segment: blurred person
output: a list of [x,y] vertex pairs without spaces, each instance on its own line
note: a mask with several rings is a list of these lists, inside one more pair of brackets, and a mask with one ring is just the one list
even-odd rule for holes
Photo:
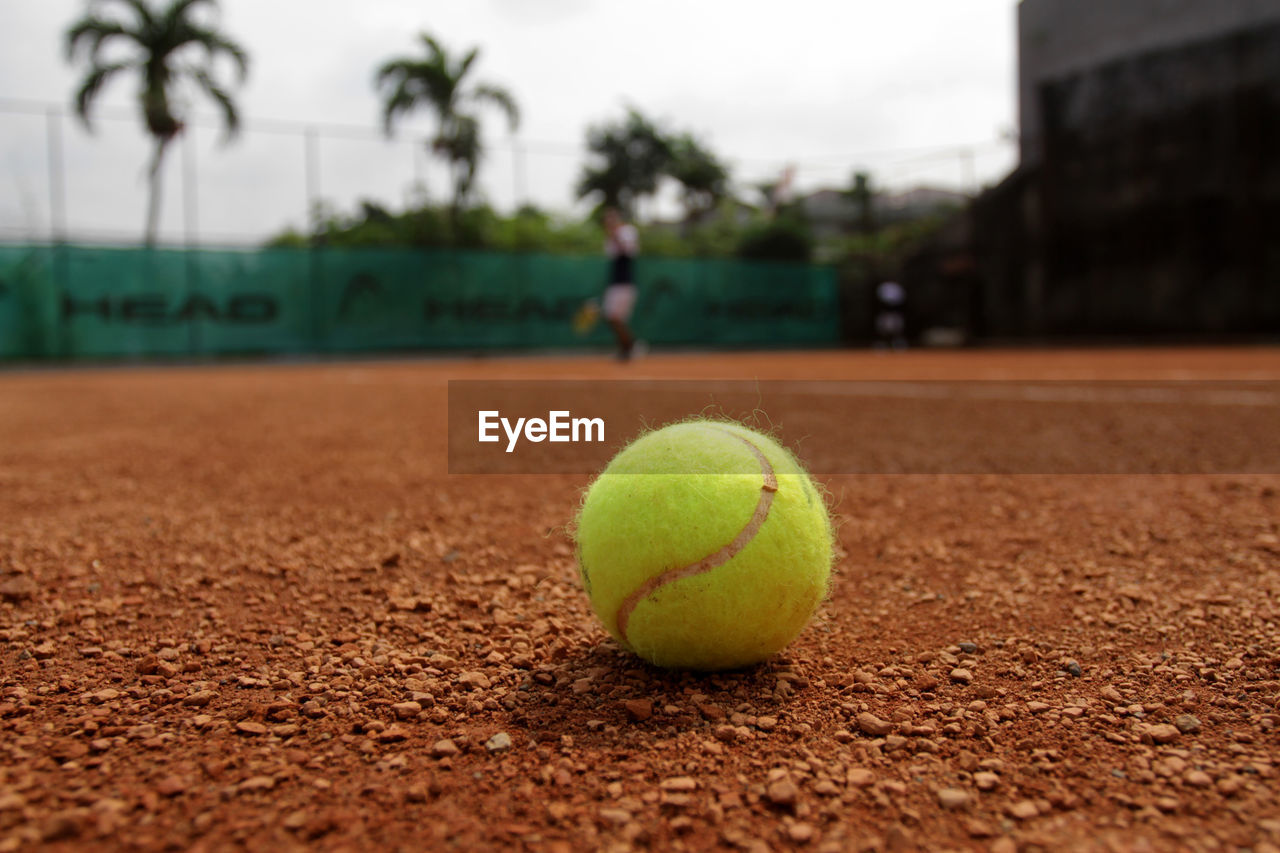
[[638,251],[638,232],[634,226],[625,222],[616,208],[609,208],[604,211],[603,222],[606,234],[605,251],[609,261],[609,276],[601,304],[601,312],[613,330],[618,346],[618,360],[627,362],[637,350],[637,342],[629,326],[637,297],[637,289],[634,279],[634,259]]
[[900,284],[894,281],[885,281],[878,285],[875,292],[876,301],[875,328],[877,337],[876,348],[903,349],[907,347],[905,313],[906,291]]

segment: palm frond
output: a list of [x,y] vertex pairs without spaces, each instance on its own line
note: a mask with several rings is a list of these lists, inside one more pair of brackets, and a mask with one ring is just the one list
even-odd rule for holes
[[139,31],[140,33],[149,29],[154,30],[157,26],[157,22],[150,6],[145,0],[117,0],[117,2],[122,2],[132,8],[137,16],[140,24]]
[[434,60],[438,60],[443,64],[447,64],[448,54],[447,48],[431,34],[424,31],[419,34],[419,37],[423,42],[427,49],[429,57]]
[[210,4],[216,7],[218,0],[174,0],[166,9],[164,13],[164,25],[168,27],[175,27],[178,23],[186,20],[188,11],[193,7],[200,4]]
[[449,74],[447,69],[433,66],[428,68],[420,80],[429,95],[429,98],[441,121],[449,121],[456,111],[458,87],[458,80]]
[[402,80],[384,101],[383,116],[384,131],[387,135],[391,134],[394,121],[399,114],[410,111],[418,103],[419,97],[410,90],[406,80]]
[[242,83],[248,74],[248,55],[241,46],[217,31],[187,22],[182,22],[175,28],[173,39],[169,45],[171,52],[187,44],[194,44],[206,49],[210,63],[219,54],[227,54],[237,66],[238,78]]
[[375,74],[376,83],[380,88],[390,81],[399,83],[406,80],[423,76],[426,65],[419,60],[407,58],[399,58],[388,61],[378,68]]
[[98,93],[113,75],[133,67],[133,63],[122,62],[103,65],[93,65],[85,78],[75,96],[75,108],[77,114],[87,129],[91,129],[89,113],[92,102]]
[[462,59],[458,64],[456,69],[452,75],[455,79],[460,80],[465,77],[468,71],[478,58],[480,53],[479,47],[473,47]]
[[520,120],[520,114],[518,106],[514,98],[509,91],[502,87],[490,84],[479,84],[471,91],[471,99],[477,101],[488,101],[499,107],[506,114],[510,130],[514,132],[518,127]]
[[217,103],[222,113],[225,127],[225,140],[229,140],[237,134],[240,126],[238,111],[229,93],[221,87],[217,83],[205,69],[194,69],[191,74],[204,92]]
[[397,90],[405,89],[413,95],[415,103],[426,102],[433,106],[443,122],[452,111],[456,87],[456,82],[436,59],[422,60],[401,57],[387,62],[376,71],[376,83],[379,88],[387,88],[388,84],[394,84]]
[[126,37],[137,39],[137,34],[119,22],[99,17],[91,14],[73,24],[65,33],[65,50],[68,61],[74,59],[82,45],[87,43],[87,54],[91,62],[97,61],[103,43],[113,38]]

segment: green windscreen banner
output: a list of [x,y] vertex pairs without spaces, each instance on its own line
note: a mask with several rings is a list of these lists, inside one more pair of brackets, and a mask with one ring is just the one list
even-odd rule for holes
[[[0,359],[91,358],[444,350],[600,348],[611,343],[611,333],[603,322],[586,331],[575,329],[574,318],[585,301],[601,297],[607,268],[603,258],[442,250],[320,249],[186,250],[61,246],[0,246]],[[632,324],[637,335],[657,345],[701,347],[830,346],[840,339],[836,278],[832,267],[716,259],[641,258],[636,263],[638,298]]]

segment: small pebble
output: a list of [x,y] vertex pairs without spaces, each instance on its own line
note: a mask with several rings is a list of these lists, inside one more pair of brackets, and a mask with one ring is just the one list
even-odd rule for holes
[[1239,792],[1243,786],[1243,780],[1240,776],[1232,775],[1219,779],[1216,785],[1217,790],[1224,796],[1232,796]]
[[632,699],[624,700],[621,704],[623,709],[632,721],[641,722],[650,719],[653,715],[653,708],[652,701],[647,699]]
[[171,775],[161,780],[156,786],[156,792],[162,796],[167,797],[172,797],[182,793],[187,790],[187,784],[183,779],[177,776]]
[[625,809],[617,808],[602,808],[599,812],[600,818],[604,821],[618,826],[622,826],[630,822],[632,818],[631,813]]
[[488,689],[491,685],[490,679],[483,673],[476,671],[462,673],[458,678],[458,683],[470,689],[477,690]]
[[860,730],[867,735],[876,736],[883,736],[892,731],[894,727],[893,723],[883,720],[868,712],[858,713],[857,719],[857,723]]
[[876,774],[870,769],[858,767],[848,769],[846,776],[846,781],[849,786],[853,788],[864,788],[869,787],[875,783],[876,779]]
[[1009,805],[1006,810],[1009,815],[1018,820],[1027,820],[1039,816],[1039,808],[1031,800],[1022,800]]
[[1177,717],[1174,722],[1174,726],[1183,734],[1195,734],[1200,732],[1201,728],[1201,722],[1196,716],[1189,714],[1184,714]]
[[795,804],[798,794],[798,787],[788,779],[781,779],[770,784],[766,791],[766,797],[773,805],[781,807],[789,807]]
[[1175,741],[1180,737],[1180,732],[1175,726],[1167,724],[1156,724],[1150,726],[1145,730],[1145,734],[1154,742],[1158,744],[1167,744]]
[[1189,786],[1195,788],[1207,788],[1213,786],[1213,779],[1206,772],[1199,770],[1190,770],[1183,777],[1184,782]]
[[395,713],[398,719],[405,720],[414,719],[421,713],[422,707],[420,703],[416,701],[408,701],[391,705],[393,713]]
[[975,818],[965,821],[965,829],[969,836],[975,838],[988,838],[996,835],[996,829],[989,823]]
[[816,830],[811,824],[801,822],[797,822],[788,827],[787,832],[788,836],[793,843],[800,844],[806,844],[814,838]]
[[512,739],[508,733],[504,732],[498,732],[486,741],[485,748],[490,754],[504,752],[512,748]]
[[442,739],[433,744],[431,748],[431,756],[438,758],[451,757],[459,754],[460,751],[456,744],[450,739]]
[[377,732],[374,736],[377,741],[381,743],[395,743],[409,739],[409,732],[405,729],[397,725],[393,725],[381,731]]

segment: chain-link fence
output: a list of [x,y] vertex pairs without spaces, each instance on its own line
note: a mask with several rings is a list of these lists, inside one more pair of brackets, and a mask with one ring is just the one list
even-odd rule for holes
[[[368,125],[244,117],[240,136],[227,142],[213,116],[197,116],[167,153],[161,186],[160,242],[181,245],[255,245],[288,227],[305,232],[319,216],[353,213],[363,198],[393,210],[427,200],[442,204],[451,197],[447,166],[425,149],[432,130],[426,118],[404,123],[390,139],[372,119]],[[0,99],[0,216],[0,241],[136,242],[141,239],[148,193],[146,173],[152,147],[133,108],[104,105],[94,110],[91,134],[67,106],[48,102]],[[732,170],[735,189],[747,202],[755,201],[757,183],[774,182],[789,166],[795,170],[795,192],[848,187],[854,170],[870,170],[879,189],[893,191],[926,184],[968,191],[1004,175],[1016,159],[1014,140],[996,140],[970,146],[855,153],[805,157],[739,158],[722,151]],[[581,214],[588,209],[572,193],[587,152],[582,141],[539,141],[504,135],[496,127],[487,143],[478,183],[479,198],[506,212],[528,203],[553,211]],[[678,215],[673,185],[644,208],[647,216]]]

